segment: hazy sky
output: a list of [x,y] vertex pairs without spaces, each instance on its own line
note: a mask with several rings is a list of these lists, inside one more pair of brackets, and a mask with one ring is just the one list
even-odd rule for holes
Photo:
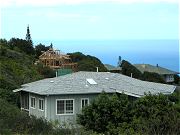
[[26,30],[28,23],[30,26],[30,30],[33,40],[70,40],[68,39],[75,40],[96,39],[100,40],[109,39],[178,39],[179,22],[178,19],[178,0],[0,0],[1,13],[0,28],[0,37],[3,38],[9,39],[13,37],[25,38]]

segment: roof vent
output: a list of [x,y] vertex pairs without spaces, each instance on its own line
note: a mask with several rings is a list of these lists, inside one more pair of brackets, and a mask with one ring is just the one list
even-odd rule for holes
[[99,71],[99,67],[96,67],[97,71],[98,73]]
[[89,84],[93,85],[97,84],[91,77],[90,79],[86,79],[86,80]]
[[50,83],[54,83],[54,81],[50,81]]

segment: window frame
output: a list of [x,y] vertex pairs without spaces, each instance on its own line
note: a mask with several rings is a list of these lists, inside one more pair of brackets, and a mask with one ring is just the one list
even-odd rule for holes
[[[75,105],[74,99],[56,99],[56,108],[55,106],[56,110],[56,115],[74,115]],[[65,101],[64,110],[65,112],[62,114],[58,114],[57,111],[58,113],[57,106],[57,102],[59,101]],[[73,102],[73,113],[66,113],[66,101],[69,101],[67,100],[72,100]]]
[[87,106],[88,104],[89,106],[89,98],[81,98],[81,110],[83,107],[82,101],[84,100],[88,100]]
[[[44,99],[43,98],[39,98],[38,101],[38,110],[43,111],[44,111]],[[42,101],[42,103],[41,107],[43,107],[43,109],[40,108],[40,101]]]
[[21,97],[21,111],[22,109],[28,111],[29,111],[30,106],[29,108],[30,104],[29,106],[29,95],[21,95],[20,99]]
[[[36,98],[32,96],[30,98],[30,107],[34,109],[36,109]],[[34,99],[34,106],[32,106],[32,99]]]

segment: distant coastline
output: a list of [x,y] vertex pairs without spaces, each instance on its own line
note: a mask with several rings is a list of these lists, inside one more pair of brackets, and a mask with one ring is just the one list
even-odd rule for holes
[[172,39],[172,40],[165,39],[159,40],[151,40],[147,39],[149,40],[51,40],[53,41],[38,40],[34,41],[34,45],[41,43],[49,46],[52,41],[54,48],[59,49],[63,52],[67,53],[72,52],[78,52],[76,51],[82,52],[86,54],[95,56],[99,58],[104,64],[108,63],[116,66],[117,64],[118,56],[121,56],[123,60],[124,59],[129,61],[134,64],[150,64],[154,65],[158,64],[160,66],[170,69],[174,71],[180,72],[179,61],[179,40]]

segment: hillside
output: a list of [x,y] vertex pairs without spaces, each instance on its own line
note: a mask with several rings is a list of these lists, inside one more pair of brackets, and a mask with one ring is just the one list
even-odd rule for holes
[[[55,76],[55,71],[52,70],[40,64],[36,65],[34,65],[36,54],[29,54],[25,47],[24,43],[23,46],[23,50],[20,46],[19,43],[23,42],[19,39],[14,39],[13,43],[10,42],[4,42],[0,44],[0,83],[0,98],[2,98],[8,101],[15,103],[17,100],[18,96],[17,96],[11,91],[14,89],[19,88],[22,84],[34,81],[41,79]],[[72,59],[73,62],[77,62],[78,64],[78,71],[96,71],[96,67],[98,67],[100,72],[101,71],[107,71],[102,62],[97,58],[93,56],[87,55],[87,56],[79,52],[75,52],[77,53],[71,53],[69,54]],[[36,48],[39,46],[35,46],[37,47],[33,48],[35,51],[31,51],[36,53]],[[37,51],[41,52],[41,49]]]
[[84,55],[84,54],[80,52],[77,52],[73,53],[69,53],[68,56],[69,54],[73,62],[77,62],[78,64],[78,71],[95,71],[97,70],[97,66],[100,72],[104,72],[107,71],[107,70],[102,62],[97,58],[93,56],[88,55]]
[[25,54],[26,53],[22,53],[12,50],[11,50],[4,46],[0,45],[0,86],[0,97],[2,98],[6,98],[6,100],[11,101],[13,101],[12,97],[8,97],[11,95],[15,95],[12,92],[12,90],[17,88],[20,87],[21,84],[31,82],[43,78],[43,76],[39,74],[38,70],[36,69],[38,68],[33,65],[33,57],[30,56]]
[[[23,49],[21,48],[22,46],[18,44],[10,44],[5,40],[0,40],[0,107],[0,134],[14,134],[18,133],[23,134],[62,134],[70,131],[69,129],[65,130],[58,127],[58,129],[53,123],[49,122],[42,118],[31,117],[27,114],[21,111],[17,106],[19,106],[19,94],[13,93],[13,90],[20,87],[22,84],[30,82],[49,77],[54,77],[55,73],[53,70],[40,64],[34,65],[35,57],[37,56],[36,52],[37,52],[36,48],[33,48],[35,54],[29,54],[24,44],[23,45]],[[96,64],[99,68],[101,72],[106,70],[100,60],[95,57],[91,56],[86,56],[82,54],[84,57],[83,59],[78,61],[78,70],[87,70],[92,71],[96,70]],[[2,41],[6,41],[3,44]],[[42,50],[37,50],[40,52]]]

